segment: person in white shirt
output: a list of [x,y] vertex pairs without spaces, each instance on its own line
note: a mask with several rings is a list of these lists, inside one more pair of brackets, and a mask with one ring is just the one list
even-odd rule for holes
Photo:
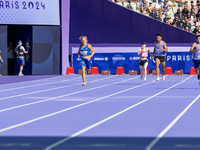
[[155,6],[156,12],[157,14],[161,13],[162,7],[162,0],[158,0],[158,2]]

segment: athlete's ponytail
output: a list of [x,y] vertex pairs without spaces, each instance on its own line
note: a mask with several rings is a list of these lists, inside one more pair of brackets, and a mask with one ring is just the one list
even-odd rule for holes
[[79,38],[80,42],[84,37],[88,43],[87,36],[82,36],[80,37]]

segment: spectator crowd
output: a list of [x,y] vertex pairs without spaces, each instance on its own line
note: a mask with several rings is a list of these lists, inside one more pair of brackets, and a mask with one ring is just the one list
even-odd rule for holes
[[123,4],[123,6],[129,9],[134,10],[133,8],[134,4],[136,7],[136,11],[155,19],[184,30],[195,34],[200,35],[200,2],[199,0],[195,1],[189,1],[191,2],[180,0],[164,0],[166,1],[158,0],[109,0],[111,1],[120,4],[118,3]]

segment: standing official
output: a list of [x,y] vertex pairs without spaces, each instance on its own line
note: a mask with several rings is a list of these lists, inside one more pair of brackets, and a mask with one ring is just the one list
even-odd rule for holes
[[28,53],[29,52],[24,50],[26,49],[22,46],[22,42],[20,39],[19,44],[18,46],[17,44],[16,51],[17,55],[18,63],[20,67],[19,77],[20,76],[24,76],[23,72],[22,74],[23,68],[25,64],[24,54]]

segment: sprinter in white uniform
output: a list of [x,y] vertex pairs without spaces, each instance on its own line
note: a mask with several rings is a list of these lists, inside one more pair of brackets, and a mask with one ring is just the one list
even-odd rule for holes
[[[141,78],[142,80],[144,75],[144,81],[146,81],[146,76],[147,72],[146,69],[148,65],[148,53],[149,53],[151,57],[151,54],[148,48],[146,48],[146,43],[144,42],[141,43],[142,49],[141,47],[138,51],[138,55],[140,55],[140,59],[139,63],[140,67]],[[144,69],[144,73],[143,71]]]

